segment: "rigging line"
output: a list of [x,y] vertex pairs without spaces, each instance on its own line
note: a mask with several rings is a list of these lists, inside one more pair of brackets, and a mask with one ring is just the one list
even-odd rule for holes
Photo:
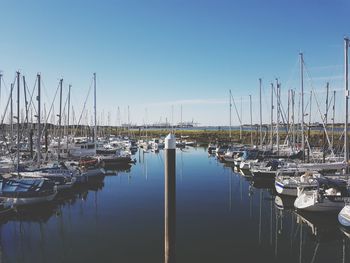
[[[1,120],[1,125],[3,125],[5,117],[6,117],[7,110],[9,106],[11,98],[15,84],[16,83],[13,83],[12,88],[10,90],[10,95],[9,95],[7,103],[5,108],[4,113]],[[11,117],[12,119],[12,116]]]
[[49,110],[48,114],[47,114],[43,130],[44,130],[45,132],[46,128],[48,121],[49,117],[51,113],[52,107],[53,109],[54,102],[56,98],[60,85],[59,82],[56,90],[56,91],[54,95],[54,97]]
[[[1,125],[3,125],[4,119],[6,115],[7,110],[10,102],[15,85],[16,82],[15,82],[17,78],[15,73],[15,77],[14,81],[12,86],[11,84],[11,89],[10,93],[5,110],[3,117],[1,121]],[[9,154],[13,165],[15,165],[15,156],[13,156],[10,154]],[[8,143],[5,143],[7,151],[10,153],[11,152]],[[5,133],[2,134],[5,142],[7,141]],[[12,145],[13,141],[11,141],[11,145]],[[9,117],[13,118],[13,116],[11,116]]]
[[[275,87],[273,90],[278,101],[279,101],[276,106],[280,108],[279,111],[281,114],[283,126],[282,129],[284,129],[286,132],[286,138],[288,138],[289,143],[291,140],[291,138],[289,138],[290,133],[286,124],[286,119],[287,119],[286,115],[287,115],[283,107],[283,103],[282,105],[280,98],[278,98]],[[279,85],[281,85],[280,82]]]
[[[33,107],[35,115],[36,114],[38,114],[34,103],[33,101],[33,97],[36,85],[37,85],[37,79],[36,77],[35,81],[32,91],[33,92],[30,92],[28,87],[27,85],[28,92],[30,95],[29,107],[30,106],[32,106]],[[29,109],[28,110],[29,112]]]
[[68,104],[68,95],[67,98],[66,98],[64,106],[62,111],[65,112],[67,104]]
[[294,86],[289,84],[292,83],[292,76],[294,76],[299,68],[299,56],[297,56],[296,59],[294,66],[291,71],[288,79],[286,82],[286,86],[285,84],[286,87],[290,86]]
[[80,126],[80,121],[81,121],[83,114],[85,110],[86,104],[90,94],[92,88],[93,78],[92,78],[90,83],[90,87],[89,88],[88,93],[84,102],[83,108],[80,115],[78,122],[76,125],[76,127],[73,133],[73,136],[74,138],[78,129],[79,124]]
[[[27,94],[26,96],[27,92],[26,85],[27,84],[25,80],[25,76],[24,75],[22,76],[23,80],[24,93],[25,99],[25,114],[26,114],[25,118],[24,123],[28,124],[29,120],[28,118],[29,110],[28,108],[29,104],[28,106]],[[28,94],[30,94],[29,91]]]
[[[306,67],[304,60],[303,62],[307,76],[309,77],[310,81],[311,88],[314,94],[314,96],[317,106],[317,108],[321,117],[322,123],[322,125],[324,129],[326,136],[328,144],[328,149],[329,149],[331,144],[325,124],[325,116],[321,113],[319,103],[316,95],[314,89],[311,76],[310,75],[307,66]],[[334,155],[334,153],[333,149],[330,149],[331,150],[331,154]]]
[[[3,124],[4,120],[5,119],[8,106],[11,99],[11,95],[13,94],[14,87],[16,83],[17,76],[15,72],[14,77],[14,79],[12,83],[10,84],[13,84],[12,89],[10,89],[10,92],[7,104],[5,108],[5,109],[2,119],[1,124]],[[3,82],[6,88],[6,83],[5,85],[4,79]],[[11,117],[12,119],[12,116]]]
[[4,84],[5,90],[7,90],[7,86],[5,81],[4,80],[4,76],[3,74],[1,79],[3,84]]
[[328,115],[329,109],[333,108],[332,101],[333,103],[334,96],[332,95],[334,95],[333,91],[331,91],[331,95],[329,100],[327,109],[326,110],[327,115]]
[[237,108],[233,97],[231,93],[231,96],[235,109],[237,116],[241,125],[242,125],[242,122],[239,114]]

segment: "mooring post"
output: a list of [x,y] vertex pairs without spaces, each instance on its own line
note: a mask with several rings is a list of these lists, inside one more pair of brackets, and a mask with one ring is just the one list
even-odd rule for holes
[[164,250],[165,254],[164,263],[175,263],[175,245],[176,207],[176,139],[173,133],[169,133],[165,140],[165,189],[164,193],[165,207],[164,221],[165,219],[164,246]]

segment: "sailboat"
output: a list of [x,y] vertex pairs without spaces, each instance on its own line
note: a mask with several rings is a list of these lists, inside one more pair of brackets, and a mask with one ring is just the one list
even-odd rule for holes
[[13,178],[7,179],[3,178],[0,182],[0,196],[2,200],[12,203],[15,206],[31,205],[40,203],[49,202],[53,200],[57,193],[57,189],[54,182],[48,179],[44,178],[23,178],[17,179]]
[[[97,181],[105,179],[104,178],[105,172],[104,168],[99,167],[99,164],[92,164],[94,165],[89,165],[81,166],[80,168],[81,172],[81,176],[86,179],[87,182]],[[91,147],[91,151],[93,148],[95,153],[94,155],[96,155],[97,132],[97,122],[96,113],[97,115],[96,108],[96,73],[93,74],[94,86],[94,142],[93,140],[94,147]]]
[[[338,180],[329,181],[324,183],[319,181],[317,186],[299,186],[298,191],[298,196],[294,203],[295,208],[302,211],[319,212],[339,213],[345,204],[345,200],[350,197],[350,193],[347,188],[347,180],[336,179]],[[346,104],[345,111],[346,109],[344,128],[345,132],[344,139],[344,163],[346,170],[348,166],[348,150],[347,133],[348,111],[348,98],[346,94],[345,99]],[[345,68],[346,68],[345,72],[347,72],[347,57],[348,41],[349,40],[345,39],[345,55],[346,59]],[[303,59],[302,52],[301,55],[301,64],[302,66]],[[345,81],[346,85],[345,89],[348,91],[347,85],[347,81]],[[345,79],[347,80],[347,75]]]
[[57,193],[57,189],[54,182],[45,178],[39,178],[35,179],[29,178],[21,178],[19,170],[20,158],[19,152],[20,134],[19,119],[20,113],[20,74],[21,73],[17,72],[17,117],[16,115],[17,123],[17,178],[12,177],[12,174],[3,175],[0,181],[0,198],[5,201],[11,203],[16,206],[29,205],[52,201]]
[[[348,144],[347,140],[348,134],[347,130],[348,112],[348,96],[349,92],[348,87],[348,51],[350,40],[349,38],[344,38],[344,42],[345,48],[344,46],[345,54],[345,87],[346,95],[345,99],[346,103],[346,115],[345,128],[344,143],[345,155],[344,157],[347,162],[348,160]],[[350,204],[346,203],[345,205],[339,213],[338,215],[338,219],[341,225],[345,226],[346,227],[350,227]]]

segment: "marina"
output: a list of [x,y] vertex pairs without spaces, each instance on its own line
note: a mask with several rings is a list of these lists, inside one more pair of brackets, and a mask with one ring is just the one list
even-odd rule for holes
[[193,263],[256,263],[350,263],[350,207],[349,56],[350,42],[349,19],[350,2],[345,0],[333,1],[183,0],[161,1],[32,0],[28,1],[3,1],[1,5],[0,78],[0,263],[94,263],[98,262]]
[[[206,147],[176,149],[176,261],[181,262],[203,262],[243,260],[247,262],[282,262],[347,262],[350,257],[350,244],[349,233],[338,223],[336,215],[320,216],[296,212],[293,206],[293,200],[277,195],[273,187],[237,173],[230,167],[223,165],[213,156],[208,156]],[[135,153],[137,163],[131,166],[129,170],[121,170],[112,175],[105,176],[102,182],[75,188],[56,196],[52,203],[31,208],[23,208],[2,218],[1,229],[1,262],[77,262],[113,261],[132,262],[161,262],[163,258],[164,186],[164,151],[158,153]]]
[[[2,262],[107,262],[111,260],[126,262],[197,262],[230,261],[236,259],[252,262],[260,260],[264,262],[345,262],[349,261],[350,211],[349,206],[350,198],[348,124],[348,96],[345,94],[345,109],[344,134],[326,127],[329,106],[327,85],[326,112],[322,117],[323,129],[314,131],[318,144],[311,141],[311,95],[309,103],[309,124],[305,123],[304,91],[304,57],[300,52],[301,104],[301,120],[294,121],[294,97],[288,97],[288,116],[284,112],[281,100],[281,84],[278,80],[271,87],[271,125],[263,125],[261,104],[262,82],[259,78],[259,111],[260,119],[255,136],[252,121],[249,129],[245,131],[232,94],[229,89],[229,115],[230,125],[226,131],[210,132],[215,137],[209,137],[203,129],[187,133],[175,126],[155,131],[168,134],[154,137],[154,130],[139,130],[138,135],[131,127],[115,129],[97,125],[97,74],[93,73],[90,91],[93,95],[93,125],[70,124],[70,85],[67,96],[67,108],[63,107],[63,78],[58,81],[59,105],[58,124],[47,127],[41,116],[41,75],[37,74],[33,95],[36,91],[36,122],[30,121],[25,77],[17,70],[3,115],[10,114],[10,124],[2,129],[0,194],[1,214],[0,243]],[[344,64],[345,72],[344,91],[348,92],[348,59],[349,38],[344,38]],[[235,132],[231,122],[233,105],[240,123],[239,129]],[[27,117],[20,117],[23,103]],[[323,242],[333,244],[323,250]],[[14,94],[17,98],[15,108],[12,102]],[[67,113],[67,119],[62,118]]]

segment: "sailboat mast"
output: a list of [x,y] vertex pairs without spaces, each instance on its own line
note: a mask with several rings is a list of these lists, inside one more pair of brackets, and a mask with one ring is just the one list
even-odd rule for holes
[[290,106],[291,96],[291,92],[289,88],[288,90],[288,97],[287,112],[287,136],[288,140],[287,140],[289,143],[290,139],[289,140],[290,133]]
[[241,95],[241,101],[240,116],[240,121],[241,119],[240,126],[240,140],[242,144],[242,131],[243,127],[242,118],[243,118],[242,113],[243,110],[242,109],[243,105],[242,107],[243,103],[243,100]]
[[253,128],[252,113],[252,97],[253,96],[249,95],[250,107],[250,130],[251,144],[253,147]]
[[19,176],[19,170],[20,156],[19,152],[20,138],[20,73],[21,72],[17,71],[17,117],[16,115],[17,121],[17,173]]
[[295,106],[294,108],[295,104],[295,92],[292,88],[291,92],[292,92],[291,96],[292,94],[292,145],[293,145],[292,147],[294,152],[295,146]]
[[41,75],[37,73],[38,89],[37,97],[38,105],[37,122],[38,126],[38,130],[37,145],[37,163],[40,164],[41,156]]
[[277,151],[277,155],[279,155],[279,143],[280,139],[279,136],[279,132],[280,114],[280,85],[277,78],[276,79],[276,87],[277,103],[277,107],[276,124],[276,139]]
[[96,73],[93,73],[94,85],[94,139],[95,147],[96,149],[97,135],[97,119],[96,114],[97,116],[96,103]]
[[[309,110],[309,115],[308,132],[308,143],[309,141],[310,142],[311,127],[311,122],[312,106],[312,89],[310,92]],[[310,150],[308,147],[307,162],[310,162]],[[309,145],[310,147],[310,143],[309,143]]]
[[348,100],[349,96],[348,81],[348,52],[349,42],[349,38],[344,38],[344,78],[345,98],[345,114],[344,133],[344,162],[348,163],[349,158],[349,154],[348,135]]
[[231,99],[232,97],[231,90],[229,90],[229,136],[231,140],[232,134],[231,128],[232,124],[232,115],[231,110],[232,112],[232,106]]
[[62,113],[62,89],[63,79],[60,79],[60,94],[59,115],[58,114],[59,120],[59,126],[58,133],[59,137],[58,142],[58,159],[60,159],[60,155],[61,149],[60,145],[61,143],[61,121],[62,117],[61,119]]
[[325,162],[326,150],[326,134],[328,122],[328,108],[329,90],[329,82],[327,82],[326,89],[326,109],[324,117],[324,122],[325,128],[323,132],[323,162]]
[[262,80],[263,79],[259,78],[259,94],[260,110],[260,149],[262,149],[262,143],[263,145],[262,139],[263,141],[262,132],[262,100],[261,102],[262,96]]
[[300,53],[300,67],[301,85],[301,149],[303,152],[303,160],[305,160],[305,146],[304,129],[304,89],[303,70],[303,62],[304,64],[303,57],[303,53]]
[[[146,140],[148,140],[148,130],[147,132],[148,128],[148,113],[147,115],[148,111],[147,113],[147,107],[145,110],[146,118],[145,116],[146,120],[145,123],[146,121]],[[182,121],[182,104],[181,106],[181,123]]]
[[270,145],[272,151],[273,149],[273,116],[274,104],[273,100],[274,86],[272,82],[271,85],[271,122],[270,139]]
[[10,101],[10,134],[11,146],[12,149],[13,145],[13,135],[14,137],[13,131],[14,133],[13,128],[13,116],[14,118],[13,113],[13,93],[14,85],[15,84],[11,83]]
[[25,101],[25,119],[24,123],[25,123],[27,127],[28,125],[28,103],[27,98],[26,85],[25,76],[22,76],[23,82],[24,97]]
[[69,126],[70,122],[69,123],[70,117],[70,100],[71,86],[73,85],[69,85],[68,96],[68,105],[67,116],[68,114],[67,119],[67,132],[66,136],[67,136],[66,142],[66,146],[67,154],[69,153],[68,149],[69,137],[70,130]]
[[336,92],[334,89],[333,94],[333,106],[332,111],[333,109],[332,120],[332,142],[331,140],[332,145],[333,146],[331,146],[334,151],[334,132],[335,116],[335,102],[336,96]]

